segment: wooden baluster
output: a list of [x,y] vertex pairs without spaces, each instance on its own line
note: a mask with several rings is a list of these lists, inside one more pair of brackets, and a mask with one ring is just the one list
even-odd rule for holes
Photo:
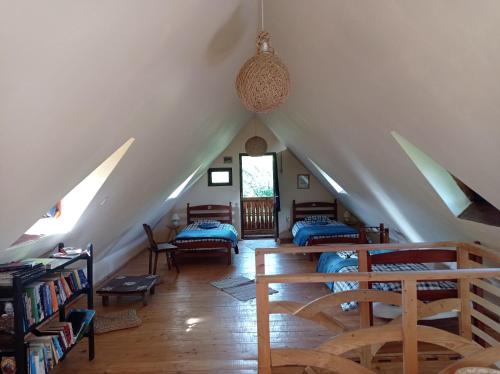
[[418,368],[417,323],[417,297],[416,280],[404,280],[402,283],[402,305],[403,309],[402,320],[403,344],[403,358],[404,374],[418,374]]
[[[472,340],[471,318],[471,306],[469,292],[470,294],[470,281],[467,279],[458,279],[458,296],[460,300],[461,306],[459,317],[459,332],[461,336],[467,339]],[[464,245],[459,245],[457,248],[457,268],[461,269],[465,269],[469,267],[469,253]]]
[[[371,323],[370,302],[359,302],[360,316],[360,328],[366,328],[370,327]],[[358,272],[369,272],[368,259],[368,255],[367,251],[358,251]],[[371,360],[372,360],[370,347],[363,347],[360,351],[360,360],[362,365],[369,369],[371,366]],[[365,281],[359,281],[359,289],[369,289],[369,284]]]

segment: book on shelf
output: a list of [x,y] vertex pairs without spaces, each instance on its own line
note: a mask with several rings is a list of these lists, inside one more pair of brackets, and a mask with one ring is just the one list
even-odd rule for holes
[[74,335],[76,341],[83,335],[92,321],[95,315],[95,310],[85,309],[72,309],[66,318],[67,322],[71,322]]
[[72,295],[88,287],[88,283],[84,269],[74,269],[76,270],[65,271],[52,273],[40,279],[40,281],[32,283],[26,287],[22,295],[24,309],[23,307],[24,316],[23,316],[25,331],[27,331],[31,326],[41,322],[58,311],[61,305],[65,304]]
[[0,287],[8,287],[12,286],[13,278],[15,276],[19,276],[23,280],[28,279],[33,276],[43,274],[46,270],[43,264],[36,263],[38,264],[25,264],[25,266],[15,270],[7,271],[0,272]]
[[66,353],[76,342],[90,324],[95,314],[95,310],[83,309],[76,309],[70,311],[67,317],[68,321],[59,322],[57,321],[52,321],[40,327],[33,331],[33,335],[29,335],[26,340],[27,344],[27,364],[30,374],[46,374],[56,365]]

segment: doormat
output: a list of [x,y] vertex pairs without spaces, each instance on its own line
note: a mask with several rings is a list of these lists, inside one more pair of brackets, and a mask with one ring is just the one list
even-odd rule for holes
[[101,334],[109,332],[118,330],[131,328],[136,327],[141,325],[142,323],[141,319],[138,317],[135,309],[130,309],[128,310],[108,313],[104,315],[96,315],[94,323],[94,330],[96,334]]
[[[215,287],[241,301],[247,301],[256,298],[256,285],[254,280],[241,276],[235,277],[226,278],[210,283]],[[268,288],[268,296],[279,292],[271,288]]]

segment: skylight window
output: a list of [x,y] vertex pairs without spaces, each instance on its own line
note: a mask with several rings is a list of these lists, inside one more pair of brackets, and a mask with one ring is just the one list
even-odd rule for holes
[[199,170],[201,166],[200,166],[190,175],[189,175],[187,179],[183,182],[170,194],[166,200],[174,199],[178,197],[186,187],[191,180],[198,171]]
[[460,180],[414,145],[393,130],[392,135],[414,163],[418,169],[424,176],[454,215],[459,218],[472,221],[496,226],[500,226],[500,211]]
[[335,180],[322,169],[313,161],[310,158],[309,160],[315,167],[320,173],[335,190],[338,193],[347,194],[347,193]]
[[[135,139],[131,138],[118,149],[107,159],[57,203],[54,207],[58,207],[58,214],[55,215],[47,213],[25,232],[26,233],[14,243],[17,244],[27,240],[22,240],[24,237],[31,240],[45,236],[50,235],[67,233],[71,231],[92,200],[103,185],[116,166],[123,157]],[[50,212],[55,208],[51,208]]]

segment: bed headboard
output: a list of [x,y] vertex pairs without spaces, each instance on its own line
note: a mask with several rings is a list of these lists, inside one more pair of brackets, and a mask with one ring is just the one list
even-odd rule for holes
[[187,224],[190,224],[197,220],[208,219],[213,219],[219,221],[223,223],[227,223],[232,224],[232,204],[230,201],[229,205],[203,205],[191,206],[188,202],[187,207]]
[[292,224],[294,224],[298,221],[303,219],[308,216],[319,215],[326,216],[330,219],[337,220],[337,200],[334,200],[334,202],[313,202],[297,203],[293,199],[292,220]]

